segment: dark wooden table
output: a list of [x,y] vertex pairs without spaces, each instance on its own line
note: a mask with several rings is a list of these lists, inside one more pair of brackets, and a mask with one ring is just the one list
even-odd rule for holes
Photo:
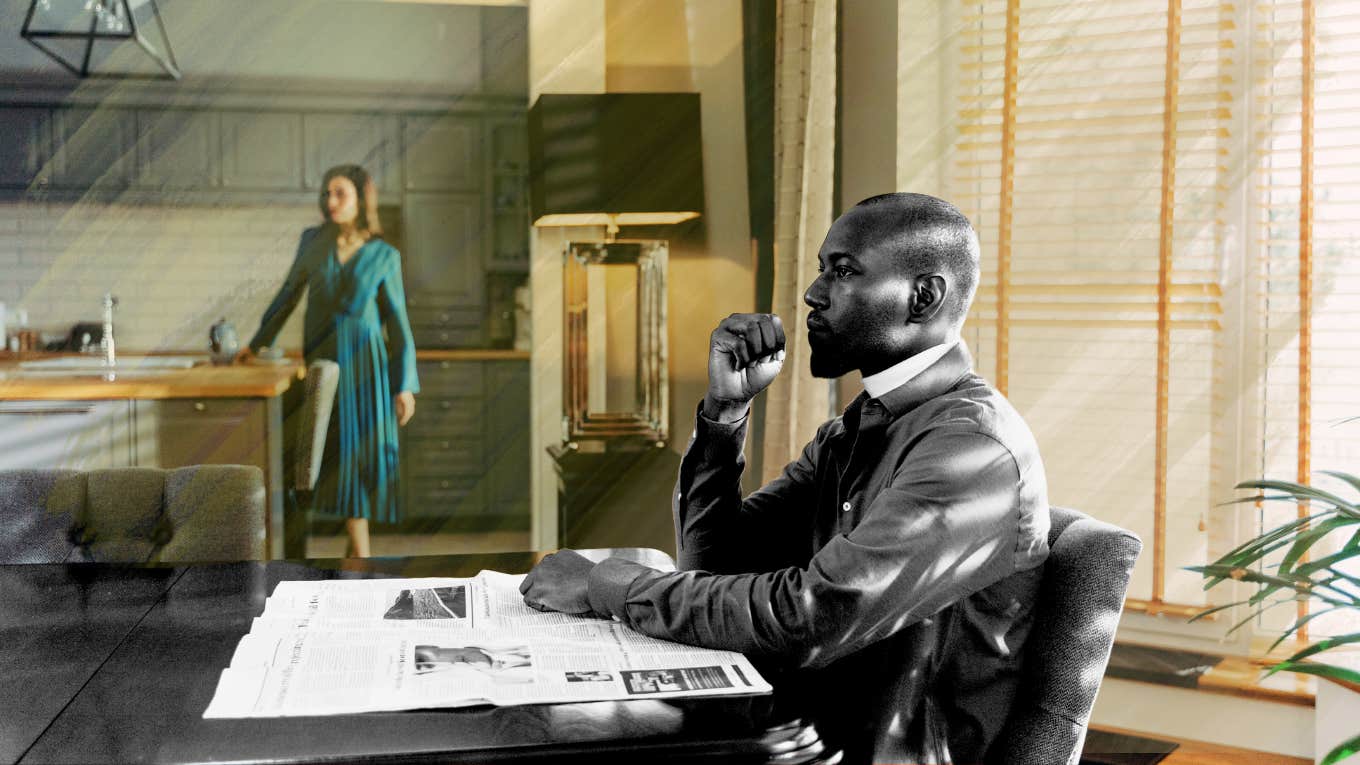
[[278,581],[390,577],[469,576],[484,568],[512,572],[525,571],[536,561],[534,552],[391,559],[280,561],[156,568],[134,568],[100,564],[0,566],[0,762],[43,763],[100,762],[425,762],[667,762],[834,763],[815,728],[782,708],[779,694],[684,700],[640,700],[269,719],[205,720],[201,717],[236,646]]

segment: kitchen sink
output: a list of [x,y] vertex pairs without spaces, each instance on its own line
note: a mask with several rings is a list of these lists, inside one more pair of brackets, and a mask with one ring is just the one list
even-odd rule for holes
[[[58,379],[105,379],[105,368],[77,367],[68,369],[17,369],[8,374],[9,379],[33,379],[37,378]],[[115,379],[122,380],[137,378],[149,378],[167,375],[182,370],[161,368],[130,368],[114,367]]]
[[[102,374],[105,369],[102,357],[88,356],[68,356],[55,358],[25,361],[19,363],[19,371],[24,374],[35,373],[42,375],[69,374],[85,375],[90,374]],[[161,373],[186,369],[208,361],[207,356],[122,356],[117,359],[115,370],[119,375],[152,372]]]
[[[5,375],[10,379],[58,378],[103,379],[107,371],[101,356],[65,356],[54,358],[24,361]],[[208,356],[123,356],[118,358],[113,371],[116,379],[120,380],[155,377],[178,372],[208,361]]]

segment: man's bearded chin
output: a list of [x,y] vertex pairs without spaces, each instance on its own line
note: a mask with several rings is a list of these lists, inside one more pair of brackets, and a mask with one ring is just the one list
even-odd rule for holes
[[851,364],[838,352],[839,348],[832,342],[821,343],[810,339],[809,344],[811,350],[810,359],[810,371],[813,377],[829,379],[837,378],[851,371]]

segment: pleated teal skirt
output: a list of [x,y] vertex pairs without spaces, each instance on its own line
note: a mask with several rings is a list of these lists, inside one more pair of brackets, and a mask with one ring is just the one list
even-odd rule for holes
[[262,319],[261,327],[251,342],[252,349],[272,342],[305,290],[308,296],[304,327],[304,354],[308,362],[326,358],[339,364],[339,378],[320,471],[313,497],[313,509],[323,513],[390,523],[400,520],[398,427],[393,396],[403,391],[419,392],[414,346],[406,311],[399,252],[382,240],[370,240],[342,265],[335,256],[334,237],[323,228],[304,231],[295,263],[284,285]]

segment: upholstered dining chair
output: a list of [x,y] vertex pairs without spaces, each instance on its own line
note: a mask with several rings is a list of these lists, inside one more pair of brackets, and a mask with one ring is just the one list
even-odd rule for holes
[[1132,569],[1143,545],[1135,534],[1068,508],[1051,508],[1050,553],[1045,565],[1033,629],[1026,644],[1022,675],[1014,704],[998,745],[1001,749],[996,761],[1014,765],[1074,765],[1079,761],[1090,716],[1111,651]]
[[0,563],[219,561],[266,559],[266,496],[263,474],[259,467],[239,465],[198,465],[172,469],[133,467],[83,471],[64,469],[21,469],[0,472]]
[[292,472],[287,495],[289,510],[285,515],[289,528],[285,535],[291,547],[285,551],[285,556],[291,558],[306,557],[307,510],[311,507],[311,497],[318,479],[326,442],[329,424],[339,377],[339,365],[330,360],[317,360],[308,365],[304,383],[303,399],[297,412],[293,453],[290,461]]

